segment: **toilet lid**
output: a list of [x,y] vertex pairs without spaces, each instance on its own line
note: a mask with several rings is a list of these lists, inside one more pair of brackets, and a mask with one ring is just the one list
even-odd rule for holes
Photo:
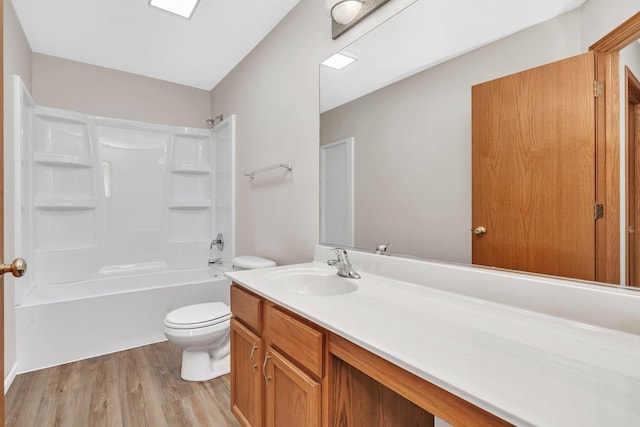
[[165,319],[165,326],[178,329],[186,329],[199,328],[209,326],[226,321],[231,317],[230,309],[227,305],[221,302],[214,302],[210,303],[197,304],[179,308],[168,313]]

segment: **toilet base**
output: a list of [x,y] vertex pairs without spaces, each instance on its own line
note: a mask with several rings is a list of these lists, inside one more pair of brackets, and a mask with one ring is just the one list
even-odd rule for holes
[[230,373],[230,353],[220,359],[212,359],[210,355],[207,351],[195,351],[183,350],[181,373],[181,378],[188,381],[207,381],[218,377]]

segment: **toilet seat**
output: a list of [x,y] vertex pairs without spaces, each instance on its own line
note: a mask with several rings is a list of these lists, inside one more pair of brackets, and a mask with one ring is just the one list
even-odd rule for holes
[[165,326],[174,329],[191,329],[202,328],[228,321],[231,317],[231,313],[229,308],[226,304],[219,302],[213,302],[211,303],[197,304],[179,308],[168,313],[165,319]]

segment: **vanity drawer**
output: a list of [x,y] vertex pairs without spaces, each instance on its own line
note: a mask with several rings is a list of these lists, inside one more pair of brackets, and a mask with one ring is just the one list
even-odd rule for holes
[[258,333],[262,333],[262,300],[258,297],[244,290],[234,283],[231,288],[231,311],[235,317],[243,322],[247,326],[251,328]]
[[323,369],[323,340],[324,334],[303,323],[286,313],[271,305],[265,306],[265,333],[272,345],[287,354],[300,365],[319,377],[322,377]]

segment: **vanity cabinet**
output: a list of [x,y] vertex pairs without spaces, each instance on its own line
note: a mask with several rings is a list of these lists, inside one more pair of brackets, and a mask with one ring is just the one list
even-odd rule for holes
[[231,289],[231,310],[234,316],[231,322],[231,402],[232,412],[243,426],[289,427],[320,427],[322,419],[322,379],[324,372],[324,348],[327,332],[314,328],[302,319],[234,284]]
[[266,355],[266,427],[292,426],[320,427],[321,419],[321,384],[296,366],[297,365],[272,347],[268,347]]
[[466,401],[339,336],[257,295],[234,283],[231,289],[231,308],[233,315],[231,330],[231,404],[233,413],[243,426],[259,427],[361,427],[403,427],[409,425],[425,427],[434,426],[434,414],[455,426],[506,426],[510,424]]

